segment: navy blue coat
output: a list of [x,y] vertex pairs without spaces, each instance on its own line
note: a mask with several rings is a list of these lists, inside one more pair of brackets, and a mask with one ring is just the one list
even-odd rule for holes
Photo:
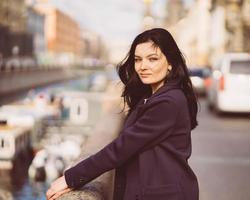
[[159,89],[150,97],[145,102],[143,98],[127,118],[123,127],[118,137],[100,151],[79,163],[65,172],[66,183],[70,187],[76,188],[82,186],[108,170],[116,168],[116,172],[114,194],[114,200],[198,200],[198,183],[195,175],[188,164],[188,159],[191,154],[191,132],[190,119],[186,97],[180,88],[177,79],[169,82]]

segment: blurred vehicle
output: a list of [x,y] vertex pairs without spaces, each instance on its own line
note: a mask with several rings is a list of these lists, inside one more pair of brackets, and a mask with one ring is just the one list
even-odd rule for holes
[[5,71],[20,70],[21,68],[21,63],[19,58],[17,57],[8,57],[10,58],[6,58],[5,61]]
[[22,70],[23,69],[35,69],[37,66],[36,59],[33,57],[29,57],[28,56],[20,58],[20,62]]
[[223,56],[215,66],[212,75],[211,84],[208,90],[208,97],[207,99],[208,103],[208,108],[213,109],[218,113],[223,112],[250,112],[250,54],[244,53],[228,53]]
[[194,67],[189,69],[189,73],[191,81],[193,85],[195,92],[199,95],[206,95],[207,87],[209,87],[210,81],[211,71],[209,67],[205,66],[201,66],[199,67]]
[[35,69],[37,67],[37,63],[35,58],[33,57],[24,56],[22,57],[16,57],[12,56],[7,58],[1,60],[3,61],[0,61],[0,70],[3,71],[11,71],[18,70]]

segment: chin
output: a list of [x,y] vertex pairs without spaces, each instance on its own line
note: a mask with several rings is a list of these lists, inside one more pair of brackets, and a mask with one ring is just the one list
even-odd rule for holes
[[143,84],[144,84],[148,85],[154,83],[152,81],[146,80],[141,80]]

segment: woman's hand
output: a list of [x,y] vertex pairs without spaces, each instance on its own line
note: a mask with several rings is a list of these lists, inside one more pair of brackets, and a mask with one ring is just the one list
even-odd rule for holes
[[53,200],[57,198],[63,194],[68,192],[72,190],[72,188],[69,188],[66,183],[65,178],[63,175],[62,177],[61,177],[57,179],[52,183],[50,188],[48,190],[46,194],[47,200]]

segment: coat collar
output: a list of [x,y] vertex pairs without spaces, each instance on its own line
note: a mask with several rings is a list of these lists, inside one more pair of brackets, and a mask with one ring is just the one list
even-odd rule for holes
[[176,79],[168,80],[163,86],[158,89],[155,93],[150,96],[144,96],[142,102],[144,104],[146,104],[149,99],[150,101],[150,99],[160,95],[160,94],[164,93],[169,90],[174,89],[180,88],[181,79],[179,78]]
[[156,96],[157,96],[162,93],[166,92],[166,91],[171,89],[180,88],[180,85],[181,79],[171,79],[173,80],[169,80],[161,87],[153,94],[152,93],[151,97]]

